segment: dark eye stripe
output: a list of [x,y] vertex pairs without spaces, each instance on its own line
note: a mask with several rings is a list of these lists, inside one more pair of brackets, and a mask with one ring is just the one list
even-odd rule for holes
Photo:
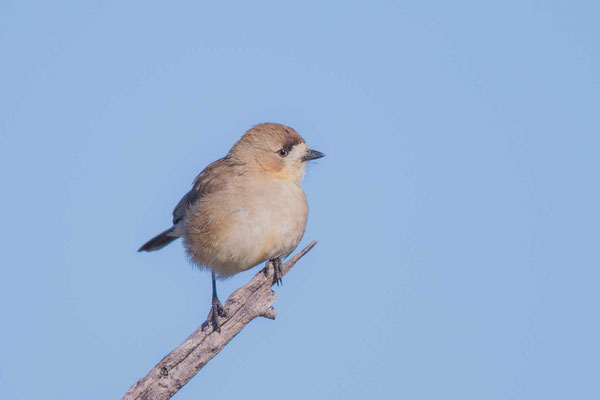
[[296,145],[302,143],[302,139],[298,137],[292,137],[287,139],[283,146],[283,148],[289,151]]

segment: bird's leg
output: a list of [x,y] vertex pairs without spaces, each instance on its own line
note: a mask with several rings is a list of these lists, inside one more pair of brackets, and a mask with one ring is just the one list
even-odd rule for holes
[[277,284],[277,286],[281,286],[279,285],[282,284],[282,275],[283,277],[282,268],[282,263],[281,258],[275,258],[268,261],[273,265],[274,272],[273,283]]
[[217,294],[215,273],[213,270],[211,274],[212,278],[212,303],[211,310],[208,315],[207,320],[208,323],[207,326],[203,327],[203,331],[210,323],[212,326],[214,331],[221,333],[219,317],[226,317],[227,315],[224,309],[222,304],[219,300]]

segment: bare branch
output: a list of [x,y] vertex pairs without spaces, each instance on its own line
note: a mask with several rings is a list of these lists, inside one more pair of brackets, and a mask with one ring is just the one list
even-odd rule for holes
[[[204,330],[200,327],[194,332],[182,343],[156,365],[148,374],[133,385],[121,399],[128,400],[138,399],[142,400],[169,399],[194,376],[215,356],[251,321],[260,316],[275,320],[276,313],[272,305],[276,298],[276,294],[270,289],[273,285],[273,269],[266,266],[245,285],[232,293],[224,305],[227,316],[221,320],[221,333],[214,332],[210,326]],[[297,261],[315,246],[318,242],[314,241],[282,265],[282,275],[287,274]]]

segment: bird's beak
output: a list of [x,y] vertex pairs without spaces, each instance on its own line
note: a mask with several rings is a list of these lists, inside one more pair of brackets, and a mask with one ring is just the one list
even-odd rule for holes
[[324,157],[326,155],[316,150],[309,150],[309,152],[303,157],[303,161],[308,161],[313,160]]

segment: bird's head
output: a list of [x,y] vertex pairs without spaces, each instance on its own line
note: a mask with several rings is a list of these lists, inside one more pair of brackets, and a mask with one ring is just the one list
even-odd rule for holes
[[242,138],[234,145],[229,154],[230,157],[246,164],[258,172],[274,178],[292,180],[300,182],[304,178],[305,166],[308,161],[324,157],[323,153],[309,148],[302,137],[293,129],[284,125],[273,123],[263,123],[255,126],[246,132]]

